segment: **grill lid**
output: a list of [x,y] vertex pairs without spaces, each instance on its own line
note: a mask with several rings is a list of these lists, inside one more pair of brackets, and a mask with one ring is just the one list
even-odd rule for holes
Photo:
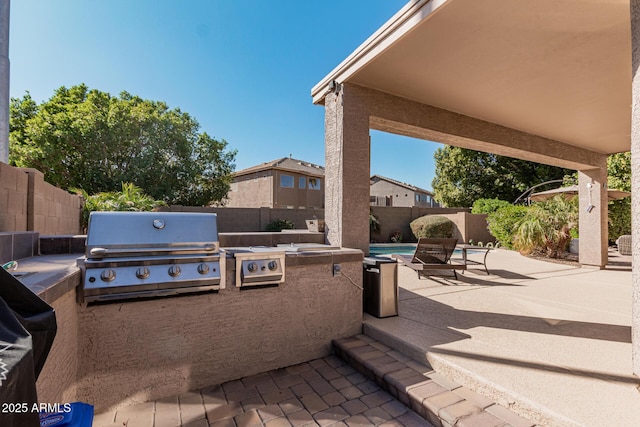
[[212,213],[152,212],[92,212],[90,215],[87,236],[86,259],[150,255],[218,253],[219,247],[216,214]]

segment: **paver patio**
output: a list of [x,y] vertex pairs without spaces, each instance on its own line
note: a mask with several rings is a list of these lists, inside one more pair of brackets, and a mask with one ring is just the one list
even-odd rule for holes
[[97,415],[94,420],[93,427],[140,427],[238,427],[265,426],[269,427],[336,426],[428,427],[432,426],[382,389],[376,384],[335,356],[329,356],[305,363],[271,371],[165,399],[122,408]]

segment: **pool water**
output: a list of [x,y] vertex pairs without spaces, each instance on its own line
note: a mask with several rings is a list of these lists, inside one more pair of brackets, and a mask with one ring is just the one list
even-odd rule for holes
[[415,252],[416,244],[371,244],[369,247],[369,253],[371,256],[384,255],[398,254],[405,255],[411,255]]
[[[413,255],[415,252],[416,244],[370,244],[369,248],[369,252],[370,256],[385,255],[397,254],[404,255]],[[458,257],[462,257],[462,249],[455,249],[452,256]],[[469,254],[475,251],[471,249],[466,251]]]

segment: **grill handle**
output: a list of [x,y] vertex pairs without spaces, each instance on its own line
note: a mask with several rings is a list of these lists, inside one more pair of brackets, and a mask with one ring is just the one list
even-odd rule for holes
[[151,252],[157,253],[158,252],[174,252],[178,251],[183,253],[186,252],[216,252],[216,244],[206,244],[202,246],[184,248],[180,247],[150,248],[138,248],[116,249],[110,249],[99,247],[92,248],[89,252],[91,256],[123,255],[134,254],[147,254]]

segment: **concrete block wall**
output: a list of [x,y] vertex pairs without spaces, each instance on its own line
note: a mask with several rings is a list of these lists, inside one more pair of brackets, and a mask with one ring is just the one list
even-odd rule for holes
[[211,212],[217,214],[217,220],[218,232],[223,233],[246,232],[258,232],[265,231],[268,224],[277,219],[287,219],[292,221],[296,229],[307,229],[305,220],[312,219],[324,219],[324,210],[320,209],[300,209],[254,208],[214,207],[193,207],[173,205],[168,207],[161,207],[159,211],[180,212]]
[[44,181],[44,176],[41,172],[34,169],[22,169],[27,173],[29,180],[28,198],[29,202],[28,217],[28,228],[47,235],[76,234],[81,234],[80,221],[82,200],[79,196],[60,189]]
[[28,175],[22,170],[0,162],[0,231],[28,231],[27,224],[28,182]]
[[[409,225],[411,221],[424,215],[445,215],[455,222],[459,231],[459,239],[466,242],[470,239],[486,242],[494,240],[486,228],[486,216],[471,215],[468,208],[439,208],[370,206],[371,211],[380,222],[380,231],[370,237],[378,243],[387,243],[392,232],[397,231],[402,233],[404,242],[416,242]],[[209,207],[189,207],[172,205],[168,207],[163,207],[159,210],[174,212],[212,212],[218,215],[218,233],[233,233],[265,231],[267,224],[277,219],[288,219],[292,221],[296,229],[307,229],[305,219],[325,219],[325,210],[254,208]]]
[[466,214],[465,216],[467,241],[472,238],[476,242],[495,242],[496,238],[492,236],[488,229],[487,218],[488,215],[484,214]]
[[456,225],[459,231],[459,239],[467,242],[470,237],[477,241],[475,227],[479,228],[481,232],[486,229],[486,223],[484,224],[474,222],[472,227],[467,227],[466,218],[473,215],[469,213],[469,208],[433,208],[411,207],[391,207],[371,206],[370,211],[378,220],[380,224],[380,230],[376,233],[371,235],[371,239],[378,243],[386,243],[390,242],[390,235],[396,231],[401,231],[403,238],[403,242],[413,243],[417,241],[410,228],[410,224],[413,220],[425,215],[440,215],[449,217]]
[[44,182],[44,174],[34,169],[12,167],[4,163],[0,163],[0,232],[13,232],[36,231],[43,235],[80,234],[81,198]]

